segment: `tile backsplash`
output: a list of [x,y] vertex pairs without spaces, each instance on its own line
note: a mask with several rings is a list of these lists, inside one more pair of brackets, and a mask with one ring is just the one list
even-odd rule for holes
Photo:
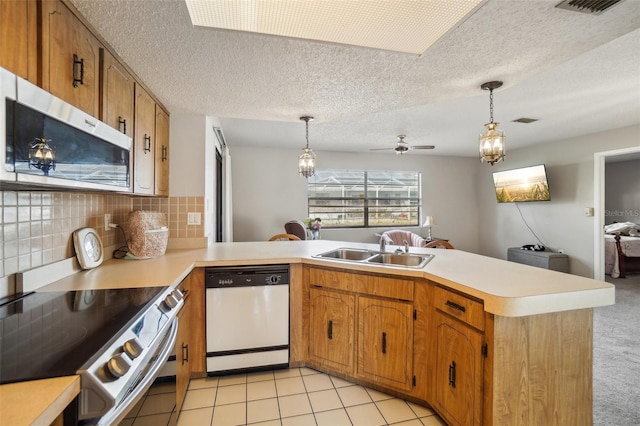
[[[0,207],[2,211],[0,223],[0,239],[2,246],[0,253],[0,277],[4,277],[36,267],[66,259],[75,255],[72,240],[72,231],[84,227],[93,227],[101,237],[105,247],[125,245],[127,228],[128,215],[131,210],[146,210],[163,212],[167,215],[169,226],[169,239],[175,239],[204,237],[204,197],[175,197],[163,198],[95,193],[22,191],[0,191]],[[187,225],[187,212],[200,213],[201,225]],[[107,213],[111,214],[111,222],[119,225],[121,229],[104,229],[104,215]],[[0,292],[0,297],[10,291],[3,288]]]

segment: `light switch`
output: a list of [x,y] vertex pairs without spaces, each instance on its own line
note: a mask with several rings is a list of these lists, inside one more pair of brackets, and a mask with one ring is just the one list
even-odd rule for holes
[[187,215],[187,225],[201,225],[201,213],[197,212],[188,212]]
[[595,216],[594,215],[594,208],[590,207],[586,207],[584,210],[584,216],[589,217]]

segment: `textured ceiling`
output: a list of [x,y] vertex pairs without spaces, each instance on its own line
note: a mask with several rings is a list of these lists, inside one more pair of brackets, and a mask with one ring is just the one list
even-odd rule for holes
[[[436,144],[434,151],[411,151],[409,155],[477,155],[477,137],[489,120],[488,93],[479,88],[484,81],[503,80],[505,85],[494,92],[495,117],[507,134],[507,149],[511,149],[640,123],[640,0],[626,0],[598,16],[553,8],[559,0],[488,0],[472,15],[420,56],[372,49],[192,26],[184,0],[72,0],[78,9],[172,113],[196,113],[219,117],[229,146],[304,147],[304,124],[298,118],[304,114],[316,117],[310,125],[310,145],[314,150],[355,151],[394,146],[398,134],[406,134],[409,145]],[[540,119],[532,124],[511,123],[520,116]]]

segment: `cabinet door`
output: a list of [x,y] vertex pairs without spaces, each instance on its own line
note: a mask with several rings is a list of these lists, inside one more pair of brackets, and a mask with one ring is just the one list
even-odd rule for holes
[[337,370],[346,374],[354,374],[354,340],[355,326],[354,321],[355,297],[351,295],[317,288],[310,288],[310,300],[309,353],[311,360],[320,364]]
[[14,1],[0,1],[0,66],[33,83],[37,84],[37,4],[35,0],[16,0]]
[[169,196],[169,114],[156,104],[155,132],[156,136],[155,151],[155,195],[165,196]]
[[189,362],[191,355],[189,326],[190,312],[190,297],[186,297],[184,305],[178,315],[178,330],[175,349],[176,359],[176,412],[180,411],[185,398],[191,374],[191,367]]
[[412,386],[413,370],[413,305],[409,303],[364,297],[358,297],[358,376],[382,385],[388,386],[403,390],[411,390]]
[[107,51],[103,49],[102,60],[102,71],[103,75],[102,84],[102,103],[101,120],[114,128],[133,138],[134,122],[134,90],[135,86],[133,78],[119,62]]
[[135,121],[134,144],[134,193],[153,195],[154,191],[155,131],[155,102],[151,97],[140,85],[135,84]]
[[61,1],[44,0],[42,4],[42,70],[43,78],[42,85],[44,89],[95,117],[99,117],[99,59],[101,44],[92,34]]
[[437,310],[436,315],[436,325],[437,350],[436,361],[436,404],[450,425],[481,425],[482,368],[482,357],[481,353],[482,337],[478,332],[442,313]]

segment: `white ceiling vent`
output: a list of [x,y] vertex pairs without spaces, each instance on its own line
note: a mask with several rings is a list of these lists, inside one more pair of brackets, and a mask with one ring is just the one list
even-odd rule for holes
[[621,2],[623,0],[564,0],[555,6],[558,8],[596,15],[602,14],[603,12]]

